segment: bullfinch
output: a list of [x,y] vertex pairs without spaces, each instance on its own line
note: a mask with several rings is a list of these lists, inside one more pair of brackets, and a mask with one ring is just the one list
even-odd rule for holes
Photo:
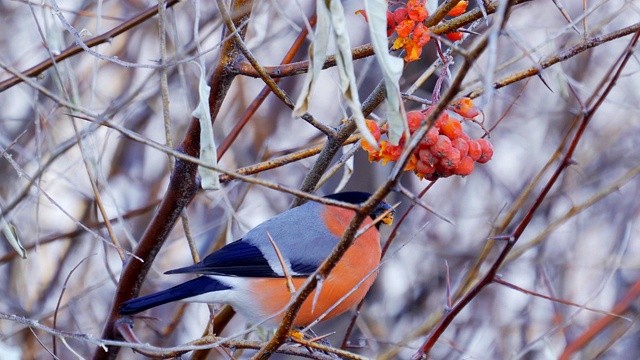
[[[283,264],[295,288],[299,289],[309,275],[313,273],[328,256],[338,243],[356,212],[352,210],[310,201],[266,221],[252,229],[241,239],[233,242],[212,253],[196,264],[166,272],[166,274],[191,273],[204,275],[165,290],[124,302],[119,309],[120,315],[129,315],[170,302],[177,301],[229,304],[249,321],[277,327],[292,296],[289,290]],[[361,228],[369,226],[367,230],[355,240],[327,278],[305,301],[293,325],[297,327],[307,326],[324,314],[324,321],[341,314],[363,299],[376,277],[381,254],[379,224],[370,227],[372,220],[386,213],[381,222],[389,224],[393,221],[393,208],[383,201],[363,223]],[[327,198],[360,205],[372,196],[364,192],[344,192],[326,196]]]

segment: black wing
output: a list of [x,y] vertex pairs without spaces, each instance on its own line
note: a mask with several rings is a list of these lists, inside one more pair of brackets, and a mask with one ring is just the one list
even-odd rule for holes
[[241,239],[231,243],[212,253],[206,257],[200,262],[190,266],[169,271],[165,274],[188,273],[250,277],[282,277],[275,273],[259,248]]

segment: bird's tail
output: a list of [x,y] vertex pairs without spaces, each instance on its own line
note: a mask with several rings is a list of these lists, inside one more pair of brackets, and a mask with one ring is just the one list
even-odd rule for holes
[[164,304],[175,301],[183,300],[210,292],[232,289],[231,287],[217,280],[207,276],[202,276],[165,290],[127,301],[121,304],[119,310],[119,314],[124,315],[130,315]]

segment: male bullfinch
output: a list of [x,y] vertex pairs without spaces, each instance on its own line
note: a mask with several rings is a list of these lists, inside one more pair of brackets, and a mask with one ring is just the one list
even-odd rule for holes
[[[298,207],[289,210],[253,228],[241,239],[231,243],[212,253],[196,264],[166,272],[167,274],[192,273],[205,275],[165,290],[124,302],[118,312],[123,315],[133,314],[156,306],[175,301],[179,301],[229,304],[239,313],[252,322],[275,326],[279,324],[291,296],[283,269],[283,262],[295,288],[299,289],[309,275],[313,273],[328,256],[337,244],[354,216],[356,211],[310,201]],[[378,225],[372,226],[356,239],[320,287],[311,294],[303,305],[294,323],[295,327],[306,326],[328,311],[323,321],[341,314],[363,299],[376,277],[381,253]],[[344,192],[327,196],[328,198],[360,205],[372,195],[362,192]],[[393,221],[393,208],[383,201],[363,223],[362,227],[370,225],[373,219],[387,212],[382,222],[389,224]],[[328,310],[354,288],[358,288],[331,310]],[[276,247],[281,254],[281,259],[276,253]],[[317,297],[315,291],[321,291]],[[270,237],[276,245],[271,244]]]

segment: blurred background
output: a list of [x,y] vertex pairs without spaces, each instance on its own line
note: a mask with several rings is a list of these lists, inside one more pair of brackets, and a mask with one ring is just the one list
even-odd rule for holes
[[[105,119],[150,141],[168,144],[162,112],[168,111],[173,148],[183,139],[198,99],[198,42],[209,76],[218,59],[223,25],[215,1],[179,2],[166,9],[166,72],[157,66],[161,57],[158,16],[143,21],[93,49],[100,57],[83,51],[18,84],[8,85],[14,71],[25,71],[75,43],[49,2],[5,0],[0,3],[0,111],[0,207],[8,230],[12,226],[28,254],[25,260],[0,235],[0,314],[21,316],[60,330],[99,338],[124,264],[110,239],[97,204],[101,203],[113,224],[113,230],[124,250],[131,251],[144,231],[169,182],[170,168],[168,155],[99,121]],[[590,121],[568,167],[548,194],[499,273],[502,280],[531,292],[578,304],[574,307],[495,283],[485,289],[454,319],[431,353],[433,359],[554,359],[624,297],[640,279],[640,169],[640,64],[636,49],[608,96]],[[475,98],[494,148],[494,158],[466,177],[441,178],[424,194],[423,201],[449,222],[418,206],[412,209],[399,228],[357,322],[349,350],[367,357],[407,359],[417,351],[447,305],[447,289],[455,294],[495,230],[511,211],[516,215],[501,235],[508,235],[523,218],[559,163],[554,153],[567,151],[569,129],[592,95],[604,92],[603,82],[630,42],[631,35],[615,37],[543,70],[540,77],[531,76]],[[640,0],[583,1],[530,1],[515,5],[493,44],[475,60],[462,85],[461,97],[568,51],[569,47],[636,25],[640,20]],[[201,256],[218,244],[233,241],[259,223],[288,209],[294,198],[289,194],[234,180],[217,191],[200,191],[186,210],[187,222],[178,223],[146,276],[141,295],[163,289],[187,278],[162,272],[192,263],[185,228],[190,232]],[[324,136],[270,94],[222,158],[220,166],[233,170],[323,142]],[[314,11],[313,1],[255,1],[245,41],[262,65],[277,66]],[[134,330],[143,341],[160,346],[174,346],[199,338],[209,321],[208,306],[171,304],[145,312],[156,319],[138,321]],[[101,34],[158,5],[148,1],[59,1],[60,14],[84,41]],[[637,293],[619,317],[584,346],[579,358],[619,359],[640,357]],[[52,335],[5,318],[0,319],[0,359],[51,359]],[[237,76],[213,125],[217,143],[224,139],[265,84],[259,79]],[[308,111],[319,121],[335,128],[348,116],[335,67],[323,71]],[[358,149],[346,190],[374,191],[386,181],[393,164],[369,163],[366,152]],[[317,159],[313,157],[255,175],[261,179],[297,189]],[[382,78],[374,56],[354,61],[360,96],[364,100]],[[344,1],[351,46],[369,43],[367,23],[355,12],[364,6],[362,1]],[[420,60],[406,66],[400,85],[405,92],[438,57],[433,41],[424,49]],[[91,357],[96,345],[79,339],[68,339],[65,345],[57,341],[58,358]],[[314,327],[317,334],[331,333],[331,344],[339,347],[352,316],[345,315]],[[406,171],[401,185],[416,196],[431,183]],[[283,78],[279,85],[295,100],[306,75]],[[421,85],[413,95],[431,100],[437,74]],[[391,203],[399,202],[398,215],[408,210],[412,201],[396,191],[386,199]],[[248,326],[238,315],[221,335],[233,337]],[[343,173],[339,172],[317,191],[322,195],[335,192]],[[480,271],[486,271],[505,243],[496,241]],[[477,123],[465,122],[465,130],[474,138],[484,135]],[[163,106],[161,74],[167,74],[168,106]],[[251,339],[267,340],[267,329],[241,336]],[[293,61],[306,60],[310,36]],[[142,358],[128,349],[122,349],[119,359]],[[542,177],[520,204],[516,202],[538,176]],[[479,34],[489,30],[483,19],[472,25]],[[385,119],[384,105],[373,112],[373,119]],[[463,60],[454,52],[453,76]],[[470,35],[459,47],[470,47],[477,35]],[[406,101],[407,110],[422,109],[419,103]],[[253,351],[235,352],[235,358],[249,358]],[[209,358],[227,358],[224,354],[213,350]],[[199,39],[194,39],[194,24],[198,24]],[[383,242],[391,231],[383,229]]]

